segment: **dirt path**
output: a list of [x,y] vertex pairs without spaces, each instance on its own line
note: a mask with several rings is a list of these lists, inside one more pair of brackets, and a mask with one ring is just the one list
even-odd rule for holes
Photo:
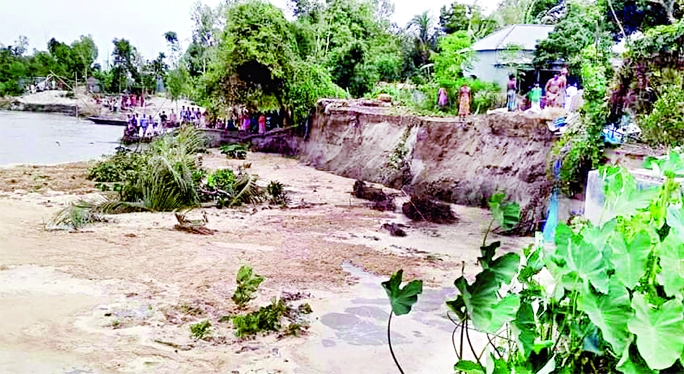
[[[30,193],[19,186],[4,187],[0,199],[0,325],[5,333],[0,336],[0,372],[7,373],[348,373],[394,373],[383,326],[389,307],[377,279],[360,268],[384,278],[401,267],[408,278],[421,277],[430,287],[417,306],[418,313],[396,321],[398,352],[404,355],[408,372],[449,372],[454,360],[443,301],[453,293],[451,283],[460,273],[461,261],[473,269],[487,216],[483,210],[454,207],[462,221],[454,225],[411,224],[406,238],[394,238],[380,228],[383,222],[407,222],[398,214],[370,210],[349,194],[354,181],[303,166],[294,159],[251,153],[246,161],[229,161],[217,154],[204,157],[207,168],[236,166],[247,162],[262,181],[281,180],[300,209],[272,209],[257,206],[236,210],[205,209],[216,235],[202,236],[173,231],[176,220],[171,213],[144,213],[115,216],[112,222],[93,225],[78,233],[44,231],[42,224],[76,193],[89,192],[84,163],[57,170],[37,171],[49,176],[53,186],[63,186],[66,195],[38,186]],[[242,342],[234,337],[231,325],[217,320],[234,309],[231,298],[236,270],[247,262],[266,278],[253,305],[264,305],[283,291],[305,292],[314,311],[308,336],[277,339],[273,335]],[[211,341],[195,341],[190,337],[189,324],[208,319],[214,326]],[[0,186],[20,184],[16,169],[1,169]],[[526,240],[505,239],[508,250],[520,247]]]

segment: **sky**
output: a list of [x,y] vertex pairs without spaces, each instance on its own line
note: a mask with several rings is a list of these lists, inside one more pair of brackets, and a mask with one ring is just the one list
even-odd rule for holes
[[[167,47],[163,34],[168,31],[176,31],[183,46],[187,48],[191,35],[192,22],[189,15],[196,0],[121,0],[107,1],[85,0],[0,0],[0,44],[12,45],[19,35],[26,35],[29,40],[29,52],[34,49],[45,50],[48,42],[52,37],[69,44],[83,35],[92,35],[99,50],[98,62],[105,64],[112,51],[112,41],[115,37],[128,39],[146,59],[155,58],[159,52],[167,52]],[[415,15],[428,10],[437,21],[440,7],[449,4],[454,0],[394,0],[395,10],[393,21],[400,25],[405,25]],[[487,10],[493,10],[499,0],[460,0],[464,3],[476,2]],[[286,10],[287,0],[270,0],[275,5]],[[202,0],[204,4],[214,7],[224,0]]]

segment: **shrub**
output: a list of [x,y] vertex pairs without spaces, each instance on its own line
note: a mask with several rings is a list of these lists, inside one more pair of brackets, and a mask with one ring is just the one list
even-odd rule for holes
[[660,145],[667,146],[679,146],[684,144],[684,91],[681,87],[673,86],[667,86],[653,105],[652,110],[649,114],[645,116],[641,122],[642,136],[642,140],[652,145],[656,146]]
[[269,203],[273,205],[280,205],[284,206],[290,203],[290,198],[288,194],[284,189],[283,184],[278,181],[271,181],[267,187],[266,191],[269,196]]

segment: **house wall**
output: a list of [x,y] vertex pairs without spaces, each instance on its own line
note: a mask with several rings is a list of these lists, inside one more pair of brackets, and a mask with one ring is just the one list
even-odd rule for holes
[[498,83],[504,92],[505,90],[508,79],[509,70],[505,68],[500,68],[496,67],[497,61],[497,56],[496,51],[476,51],[476,59],[473,63],[473,68],[465,71],[464,75],[469,76],[474,75],[479,79]]

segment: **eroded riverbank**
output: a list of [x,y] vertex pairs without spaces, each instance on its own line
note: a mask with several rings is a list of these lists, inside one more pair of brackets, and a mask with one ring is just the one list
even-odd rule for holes
[[[7,334],[0,336],[0,371],[55,373],[80,372],[187,373],[227,372],[232,373],[395,373],[387,347],[384,327],[389,306],[379,282],[401,267],[409,278],[422,277],[429,287],[416,307],[418,313],[395,320],[396,348],[407,372],[451,372],[455,358],[450,343],[450,326],[443,301],[453,294],[452,280],[460,275],[461,263],[473,271],[488,218],[486,210],[453,206],[460,219],[455,225],[413,224],[397,213],[372,211],[350,194],[354,181],[310,168],[286,157],[249,153],[247,161],[232,161],[216,154],[204,156],[204,166],[213,169],[251,163],[250,171],[265,181],[278,180],[284,184],[296,208],[247,207],[240,210],[205,209],[215,235],[199,236],[172,230],[176,221],[172,213],[141,213],[112,216],[112,222],[90,226],[78,233],[44,231],[43,224],[64,204],[93,187],[84,179],[87,163],[74,164],[59,171],[44,169],[43,173],[51,176],[47,185],[32,186],[32,177],[22,182],[10,174],[19,170],[41,173],[42,168],[24,167],[1,170],[0,225],[0,318]],[[266,278],[254,305],[264,305],[283,291],[310,293],[306,301],[312,305],[311,327],[307,336],[278,339],[273,335],[243,342],[234,337],[230,323],[218,323],[219,318],[235,308],[230,299],[235,286],[235,274],[240,265],[247,263]],[[195,341],[190,337],[189,324],[209,319],[215,327],[210,341]],[[387,222],[409,223],[406,238],[392,237],[380,227]],[[505,238],[505,251],[521,248],[526,239]]]

